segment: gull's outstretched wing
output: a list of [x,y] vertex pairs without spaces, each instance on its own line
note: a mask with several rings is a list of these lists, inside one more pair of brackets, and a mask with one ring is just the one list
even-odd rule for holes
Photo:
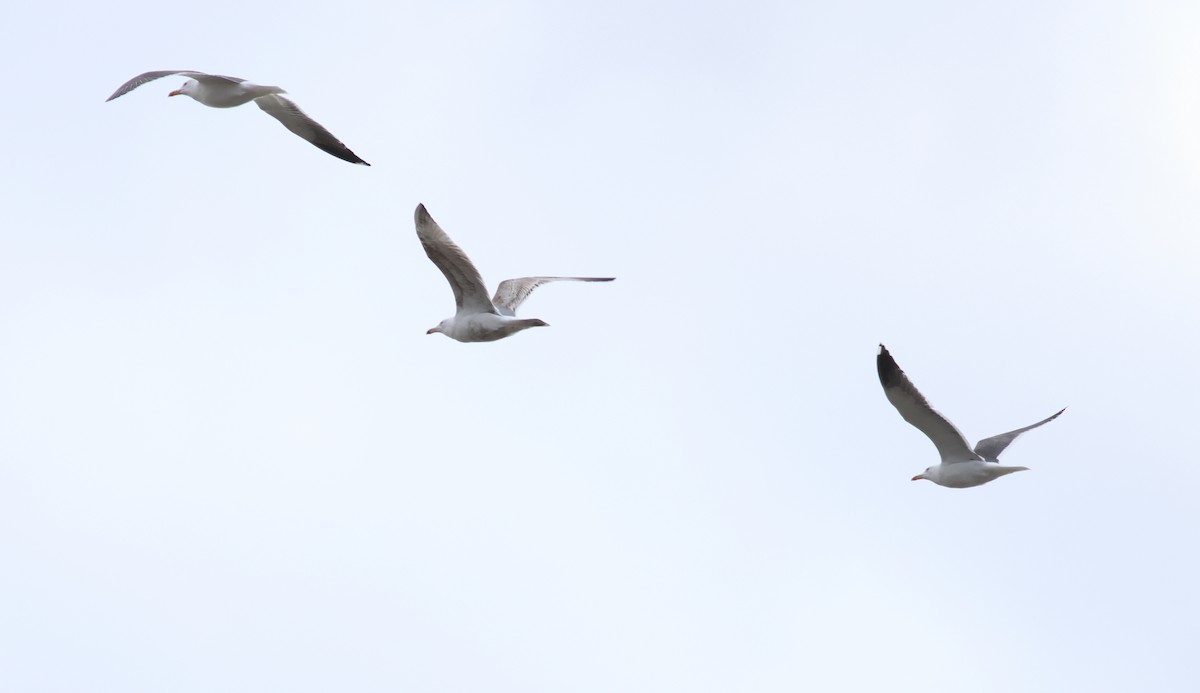
[[565,281],[599,282],[614,281],[613,277],[526,277],[506,280],[500,283],[491,301],[501,315],[515,316],[517,309],[528,296],[538,287],[549,282]]
[[480,274],[471,261],[430,216],[423,204],[418,204],[414,214],[417,234],[429,258],[444,274],[454,293],[458,314],[498,313],[487,295],[486,287]]
[[1017,437],[1026,432],[1041,426],[1055,419],[1064,412],[1065,408],[1037,423],[1005,433],[990,437],[979,441],[975,447],[975,452],[988,462],[998,462],[998,457]]
[[172,75],[184,75],[203,83],[220,83],[239,84],[246,81],[242,79],[218,75],[212,75],[202,72],[187,70],[166,70],[164,71],[152,71],[143,73],[129,80],[118,88],[106,101],[111,101],[133,90],[142,85],[160,78]]
[[347,162],[369,166],[369,164],[359,157],[324,127],[306,114],[291,100],[278,94],[271,94],[254,99],[255,103],[265,112],[278,120],[289,130],[324,151]]
[[886,396],[904,419],[931,439],[940,454],[942,463],[964,462],[982,459],[971,447],[961,432],[939,412],[932,408],[899,367],[884,345],[880,344],[877,359],[878,374]]

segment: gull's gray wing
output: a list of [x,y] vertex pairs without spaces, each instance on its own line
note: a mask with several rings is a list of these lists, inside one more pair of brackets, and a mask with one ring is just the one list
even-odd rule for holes
[[877,359],[877,369],[881,384],[888,399],[906,421],[924,433],[933,442],[941,457],[942,463],[949,463],[981,460],[981,456],[975,453],[961,432],[939,412],[932,408],[899,367],[884,345],[880,344]]
[[613,277],[543,277],[518,278],[505,280],[498,285],[497,290],[491,301],[501,315],[515,316],[517,309],[528,296],[538,287],[549,282],[565,281],[599,282],[614,281]]
[[324,151],[347,162],[369,166],[369,164],[355,154],[325,128],[307,115],[291,100],[278,94],[271,94],[254,99],[255,103],[265,112],[278,120],[289,130]]
[[975,447],[975,452],[988,462],[998,462],[998,457],[1017,437],[1026,432],[1041,426],[1055,419],[1064,412],[1065,408],[1037,423],[1005,433],[990,437],[979,441]]
[[417,235],[428,257],[442,272],[451,286],[455,297],[458,314],[498,313],[487,295],[486,287],[480,274],[465,254],[448,236],[430,216],[423,204],[418,204],[414,214]]
[[216,75],[212,75],[202,72],[187,70],[167,70],[163,71],[152,71],[143,73],[131,79],[119,87],[106,101],[110,101],[123,95],[146,83],[171,75],[184,75],[203,83],[217,83],[222,82],[226,83],[239,84],[245,80],[238,78]]

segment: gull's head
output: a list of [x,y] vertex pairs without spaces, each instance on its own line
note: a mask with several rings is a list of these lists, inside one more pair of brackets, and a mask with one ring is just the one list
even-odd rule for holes
[[427,330],[427,334],[441,333],[445,334],[445,329],[449,320],[449,319],[440,322],[438,325]]
[[198,83],[195,79],[187,79],[179,89],[169,92],[168,96],[186,95],[193,96]]
[[928,480],[936,482],[938,470],[934,467],[928,467],[925,471],[912,477],[912,481],[921,480]]

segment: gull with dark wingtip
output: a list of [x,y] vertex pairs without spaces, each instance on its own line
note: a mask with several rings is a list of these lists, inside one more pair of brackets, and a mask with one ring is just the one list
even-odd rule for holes
[[429,258],[442,272],[453,289],[457,309],[456,314],[428,330],[427,334],[440,333],[461,342],[484,342],[498,340],[530,327],[547,326],[545,322],[537,318],[524,319],[516,317],[516,310],[535,289],[545,283],[560,281],[604,282],[613,281],[614,277],[554,277],[544,276],[509,279],[500,283],[494,296],[489,299],[484,281],[471,261],[430,216],[423,204],[419,204],[414,213],[417,235]]
[[184,75],[189,77],[179,89],[170,92],[168,96],[186,95],[207,106],[218,108],[231,108],[253,101],[265,112],[279,121],[289,130],[325,152],[345,161],[366,166],[371,165],[359,157],[325,128],[306,114],[292,101],[281,94],[287,93],[281,87],[258,85],[242,79],[187,70],[167,70],[146,72],[131,79],[117,89],[106,101],[111,101],[148,82],[172,75]]
[[1064,412],[1065,408],[1043,420],[1031,425],[981,440],[972,448],[963,434],[947,419],[932,407],[906,376],[884,345],[880,344],[877,359],[878,374],[886,396],[904,419],[931,439],[941,456],[941,464],[930,467],[920,474],[913,476],[913,480],[929,480],[944,487],[963,488],[978,486],[1008,474],[1029,469],[1022,466],[1005,466],[998,464],[998,457],[1018,436],[1053,420]]

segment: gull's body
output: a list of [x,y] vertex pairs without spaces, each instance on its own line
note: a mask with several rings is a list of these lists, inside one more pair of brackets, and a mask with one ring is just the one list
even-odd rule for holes
[[980,485],[1005,475],[1029,469],[1021,466],[1005,466],[998,463],[998,456],[1021,434],[1050,422],[1063,413],[1064,409],[1035,424],[981,440],[973,449],[960,431],[940,413],[932,408],[899,367],[886,348],[881,343],[877,359],[877,371],[886,396],[904,419],[931,439],[941,456],[941,463],[913,477],[913,480],[929,480],[939,485],[954,488],[966,488]]
[[429,258],[445,276],[454,293],[457,310],[455,315],[429,330],[427,334],[440,333],[461,342],[484,342],[502,339],[530,327],[547,326],[543,320],[516,318],[516,309],[540,285],[555,281],[613,281],[612,277],[528,277],[506,280],[500,283],[494,296],[489,298],[482,277],[471,261],[430,216],[422,204],[417,206],[414,215],[417,235]]
[[539,319],[524,319],[489,313],[474,313],[465,315],[457,315],[442,322],[437,327],[429,329],[428,334],[439,333],[461,342],[480,342],[495,341],[512,335],[529,327],[548,326],[545,322]]
[[370,165],[355,154],[325,128],[305,114],[294,102],[281,94],[287,93],[281,87],[261,85],[237,78],[186,70],[146,72],[130,80],[117,89],[106,101],[111,101],[148,82],[171,75],[185,75],[189,78],[180,89],[170,92],[169,96],[186,95],[206,106],[217,108],[230,108],[240,106],[253,101],[265,112],[278,120],[289,130],[324,151],[342,160],[363,165]]

